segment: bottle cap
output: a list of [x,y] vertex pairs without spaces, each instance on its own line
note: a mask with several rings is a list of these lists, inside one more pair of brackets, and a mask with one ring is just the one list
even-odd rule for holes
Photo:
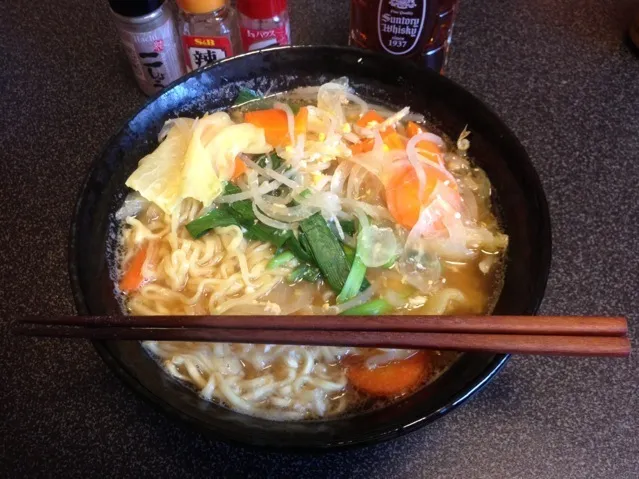
[[227,4],[227,0],[177,0],[178,6],[184,11],[188,13],[195,14],[202,14],[209,13],[215,10],[219,9],[223,7]]
[[113,12],[126,17],[138,17],[146,15],[156,10],[162,6],[165,0],[109,0],[109,4]]
[[237,5],[238,11],[244,15],[250,18],[263,20],[264,19],[271,18],[280,14],[287,8],[287,0],[238,0]]

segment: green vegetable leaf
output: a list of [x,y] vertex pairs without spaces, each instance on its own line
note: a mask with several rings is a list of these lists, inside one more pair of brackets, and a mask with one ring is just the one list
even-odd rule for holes
[[320,279],[321,273],[319,269],[313,266],[305,264],[297,268],[293,271],[287,276],[287,283],[292,284],[302,281],[306,281],[314,283]]
[[233,105],[238,106],[249,102],[255,100],[262,98],[262,96],[253,90],[246,88],[241,88],[239,93],[234,102]]
[[339,220],[341,228],[345,235],[352,236],[355,234],[356,230],[355,221],[353,220]]
[[274,256],[269,262],[266,267],[267,270],[270,270],[285,266],[295,259],[295,257],[293,253],[289,251],[284,251]]
[[385,300],[380,298],[349,309],[341,313],[341,315],[377,315],[386,314],[392,311],[393,307]]
[[[289,237],[284,245],[286,247],[299,259],[304,262],[314,264],[314,260],[311,253],[306,249],[302,245],[299,239],[292,236]],[[302,237],[303,233],[299,236]]]
[[285,162],[282,158],[274,152],[269,152],[271,153],[260,155],[259,157],[255,162],[259,166],[263,168],[270,168],[274,170],[278,169]]
[[206,214],[187,224],[186,228],[193,238],[197,239],[210,230],[217,227],[235,225],[239,226],[240,224],[236,217],[230,213],[226,207],[222,207],[212,210]]
[[300,222],[300,227],[304,235],[299,242],[306,248],[306,242],[323,276],[331,288],[338,293],[342,291],[350,272],[350,265],[338,239],[333,233],[320,213],[316,213]]
[[338,303],[343,303],[355,297],[359,292],[365,279],[366,267],[357,254],[356,254],[344,287],[336,299]]

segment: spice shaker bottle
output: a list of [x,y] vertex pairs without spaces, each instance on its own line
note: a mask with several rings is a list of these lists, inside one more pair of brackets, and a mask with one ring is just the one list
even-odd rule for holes
[[190,71],[241,52],[241,47],[237,22],[237,16],[235,10],[229,5],[227,0],[176,0],[180,10],[178,17],[178,29],[182,39],[186,68]]
[[139,86],[145,94],[152,95],[183,75],[184,71],[176,28],[172,10],[164,0],[109,0],[111,11],[123,45],[132,67]]
[[272,46],[287,45],[291,44],[290,26],[287,8],[287,0],[237,0],[237,8],[239,13],[241,38],[244,51],[250,51]]

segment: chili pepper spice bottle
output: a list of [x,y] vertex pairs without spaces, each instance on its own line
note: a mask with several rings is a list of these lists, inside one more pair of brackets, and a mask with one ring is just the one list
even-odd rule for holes
[[287,9],[287,0],[237,0],[237,8],[239,13],[240,33],[244,51],[251,51],[272,46],[287,45],[291,44],[290,24]]
[[176,0],[180,10],[178,22],[178,27],[182,40],[186,68],[190,71],[205,66],[210,63],[241,53],[241,48],[236,11],[228,4],[228,0]]
[[183,75],[184,71],[179,40],[172,9],[164,0],[108,0],[123,45],[132,67],[139,86],[145,94],[152,95]]

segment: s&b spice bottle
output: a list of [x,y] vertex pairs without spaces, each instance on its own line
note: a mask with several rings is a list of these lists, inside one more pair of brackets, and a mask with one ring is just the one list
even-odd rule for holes
[[176,0],[180,10],[178,24],[178,29],[182,39],[186,68],[190,71],[205,66],[210,63],[241,53],[241,47],[236,12],[229,4],[227,0]]

